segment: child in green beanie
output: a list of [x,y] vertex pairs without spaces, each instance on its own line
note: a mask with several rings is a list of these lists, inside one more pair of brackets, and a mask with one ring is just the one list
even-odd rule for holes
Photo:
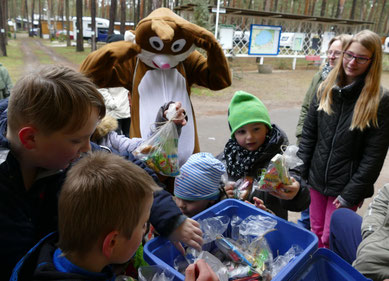
[[[228,111],[228,120],[231,132],[231,137],[225,146],[224,151],[218,158],[226,162],[225,163],[229,181],[235,182],[240,179],[258,180],[261,170],[267,167],[271,159],[277,154],[282,154],[281,146],[288,145],[288,140],[286,134],[274,124],[271,123],[267,108],[258,98],[251,94],[241,91],[237,91],[234,95],[230,103]],[[293,170],[289,172],[292,177],[292,184],[283,186],[278,191],[272,192],[255,191],[247,198],[247,200],[264,209],[268,208],[278,216],[287,220],[288,218],[288,211],[301,211],[308,207],[310,202],[309,191],[305,185],[300,185],[300,178],[298,170]],[[233,192],[234,184],[227,184],[225,188],[230,197],[233,197]]]

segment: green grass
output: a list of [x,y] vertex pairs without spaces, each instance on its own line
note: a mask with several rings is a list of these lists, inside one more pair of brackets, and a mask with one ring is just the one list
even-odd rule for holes
[[48,54],[43,51],[39,49],[34,49],[33,51],[35,56],[36,56],[41,64],[43,64],[47,65],[53,63],[53,62],[51,58]]
[[20,41],[16,40],[10,40],[8,41],[7,50],[7,56],[2,56],[0,57],[0,61],[7,69],[10,75],[13,85],[19,79],[23,71],[24,63],[23,55],[20,49]]
[[[82,62],[87,56],[91,51],[91,49],[89,48],[84,48],[84,52],[76,52],[76,48],[75,46],[67,47],[57,47],[51,46],[53,47],[53,51],[61,55],[66,58],[70,61],[75,64],[80,65]],[[49,46],[50,46],[50,44],[46,45]]]
[[216,91],[211,90],[200,86],[194,85],[191,89],[191,95],[197,96],[200,97],[217,97],[224,96],[228,88]]

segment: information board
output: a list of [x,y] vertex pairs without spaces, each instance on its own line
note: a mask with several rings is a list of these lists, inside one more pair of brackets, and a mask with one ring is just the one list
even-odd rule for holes
[[279,48],[280,36],[282,28],[281,26],[260,25],[256,24],[251,24],[250,31],[249,47],[248,54],[251,55],[277,55],[279,52]]

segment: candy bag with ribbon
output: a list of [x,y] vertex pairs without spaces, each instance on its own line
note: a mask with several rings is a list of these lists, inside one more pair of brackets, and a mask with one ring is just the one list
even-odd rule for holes
[[178,146],[178,141],[179,137],[176,125],[173,121],[176,119],[176,109],[174,104],[170,104],[167,115],[168,120],[164,125],[160,126],[154,134],[148,139],[141,144],[138,148],[133,151],[133,155],[144,162],[149,167],[159,174],[167,176],[174,177],[179,175]]
[[302,164],[302,160],[296,156],[298,147],[294,145],[289,145],[291,146],[287,146],[283,154],[276,154],[271,160],[267,168],[268,169],[262,169],[258,186],[258,190],[270,192],[276,191],[280,188],[282,184],[287,185],[293,184],[289,174],[289,170],[294,168]]

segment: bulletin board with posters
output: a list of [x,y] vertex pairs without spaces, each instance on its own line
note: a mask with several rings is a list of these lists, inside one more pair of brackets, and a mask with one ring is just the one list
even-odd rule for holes
[[279,51],[279,46],[280,38],[282,27],[280,26],[265,25],[251,24],[250,30],[250,34],[248,54],[251,55],[278,55]]
[[327,52],[328,46],[329,43],[332,38],[335,37],[335,33],[333,32],[324,32],[322,38],[321,48],[320,52],[324,54],[325,53]]
[[305,36],[305,34],[303,33],[295,33],[292,45],[292,50],[295,51],[302,51],[303,49],[303,44]]
[[234,26],[230,25],[232,26],[223,25],[225,26],[221,26],[219,32],[219,42],[221,45],[223,50],[230,49],[234,48],[233,47],[233,46]]

